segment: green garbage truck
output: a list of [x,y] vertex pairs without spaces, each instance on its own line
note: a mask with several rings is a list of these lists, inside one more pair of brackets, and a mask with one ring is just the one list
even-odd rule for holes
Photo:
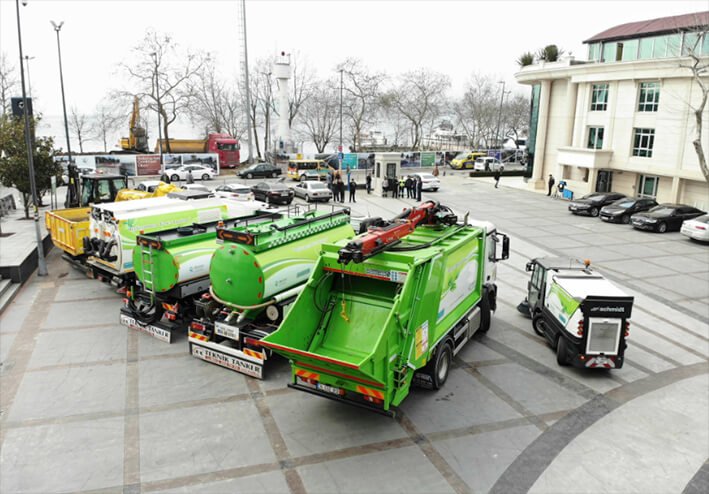
[[531,273],[526,299],[518,306],[518,310],[532,319],[532,327],[538,335],[544,337],[556,352],[557,363],[562,366],[569,365],[580,368],[619,369],[623,366],[634,297],[627,295],[590,266],[590,261],[581,261],[571,258],[543,257],[530,260],[526,266],[526,271]]
[[240,229],[246,229],[256,224],[273,222],[284,216],[279,210],[265,209],[252,211],[246,210],[249,214],[225,220],[219,220],[203,223],[194,223],[147,234],[136,234],[132,260],[135,277],[129,279],[120,316],[121,324],[150,335],[170,344],[174,330],[183,330],[194,316],[195,301],[209,289],[209,266],[213,253],[219,246],[217,234],[220,228],[230,227]]
[[490,328],[492,311],[497,307],[496,262],[509,258],[509,238],[490,223],[477,223],[459,219],[450,209],[435,202],[427,202],[418,207],[408,209],[392,220],[371,224],[367,231],[352,240],[323,245],[319,260],[307,284],[277,330],[263,339],[261,345],[288,358],[292,366],[291,388],[391,415],[408,394],[412,383],[439,390],[446,382],[453,358],[477,331],[486,332]]
[[318,258],[322,244],[352,238],[355,232],[350,224],[350,209],[339,206],[324,208],[296,206],[289,209],[295,213],[273,221],[219,229],[217,235],[221,244],[213,253],[209,270],[210,290],[195,302],[195,317],[189,325],[188,333],[190,352],[195,357],[256,378],[262,378],[264,365],[269,353],[259,346],[260,339],[276,329],[308,278]]

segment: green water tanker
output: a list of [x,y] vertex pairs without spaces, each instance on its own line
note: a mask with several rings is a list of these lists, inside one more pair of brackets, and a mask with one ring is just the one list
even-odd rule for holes
[[445,207],[429,202],[405,212],[390,222],[382,222],[351,241],[344,240],[323,246],[321,255],[307,284],[277,330],[263,339],[259,344],[288,358],[293,366],[290,387],[309,393],[390,414],[408,394],[413,382],[436,390],[445,384],[453,358],[476,331],[487,331],[496,305],[495,262],[508,257],[509,239],[488,223],[473,224],[466,219],[461,222]]
[[355,235],[350,222],[349,209],[340,207],[322,209],[300,208],[301,212],[265,223],[219,230],[218,237],[222,243],[213,253],[209,270],[210,290],[196,302],[196,315],[189,328],[190,351],[194,356],[227,368],[260,378],[267,355],[258,345],[259,340],[276,329],[288,309],[307,280],[320,254],[322,244],[351,238]]

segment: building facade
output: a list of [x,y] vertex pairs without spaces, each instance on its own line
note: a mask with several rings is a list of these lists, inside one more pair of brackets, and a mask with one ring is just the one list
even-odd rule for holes
[[[709,12],[704,12],[616,26],[585,41],[589,48],[588,61],[579,61],[569,58],[556,62],[535,64],[522,68],[516,75],[518,82],[532,86],[532,104],[528,150],[533,168],[531,183],[536,189],[545,189],[549,174],[567,182],[567,187],[577,196],[596,191],[610,191],[654,198],[659,202],[679,202],[709,210],[709,186],[700,168],[698,158],[693,146],[697,127],[693,109],[699,106],[703,94],[690,69],[684,67],[692,62],[687,52],[697,53],[705,64],[709,63]],[[702,141],[705,152],[709,156],[709,103],[703,113]],[[705,72],[702,81],[709,86],[709,73]]]

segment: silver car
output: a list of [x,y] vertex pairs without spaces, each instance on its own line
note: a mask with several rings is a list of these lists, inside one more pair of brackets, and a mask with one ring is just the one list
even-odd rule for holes
[[291,187],[293,190],[296,196],[304,199],[308,202],[315,201],[328,201],[332,199],[332,193],[324,183],[316,181],[304,181],[306,182],[301,182]]

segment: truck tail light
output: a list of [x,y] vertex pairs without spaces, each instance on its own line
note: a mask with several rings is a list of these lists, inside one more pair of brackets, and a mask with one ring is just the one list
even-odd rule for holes
[[578,336],[583,336],[584,332],[584,323],[583,319],[578,322],[577,333]]
[[380,399],[372,396],[365,395],[364,398],[364,400],[374,404],[379,405],[383,403],[383,400]]
[[261,347],[260,340],[258,340],[253,338],[247,337],[245,337],[244,340],[244,344],[256,347]]
[[193,321],[190,326],[191,326],[192,329],[200,331],[204,331],[206,329],[205,325],[196,321]]
[[624,334],[625,338],[628,338],[630,334],[630,323],[631,322],[627,321],[625,323],[625,332]]

